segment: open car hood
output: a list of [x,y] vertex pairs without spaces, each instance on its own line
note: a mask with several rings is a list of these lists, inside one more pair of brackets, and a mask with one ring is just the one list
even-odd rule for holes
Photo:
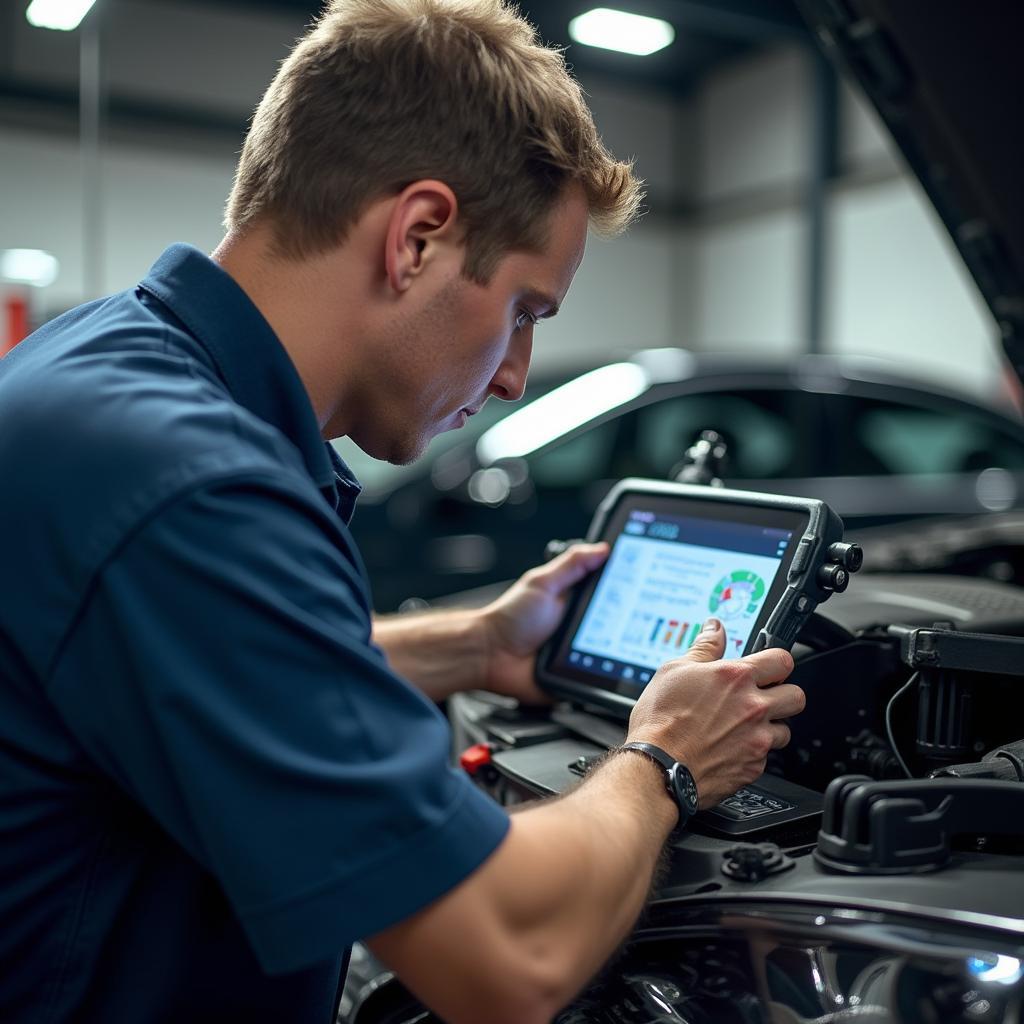
[[946,226],[999,326],[1005,351],[1018,376],[1024,381],[1024,185],[1020,173],[1024,161],[1024,64],[1020,50],[1024,32],[1024,5],[996,0],[930,0],[925,4],[902,0],[796,0],[825,52],[858,82],[883,119]]

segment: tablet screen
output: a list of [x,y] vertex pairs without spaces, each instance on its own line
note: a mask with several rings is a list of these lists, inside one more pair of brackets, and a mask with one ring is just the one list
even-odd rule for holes
[[720,618],[726,630],[725,658],[736,658],[745,653],[785,588],[787,568],[808,516],[804,512],[638,495],[627,497],[611,517],[604,535],[614,546],[599,576],[586,587],[567,624],[551,668],[619,694],[636,697],[663,662],[682,656],[694,642],[706,617]]

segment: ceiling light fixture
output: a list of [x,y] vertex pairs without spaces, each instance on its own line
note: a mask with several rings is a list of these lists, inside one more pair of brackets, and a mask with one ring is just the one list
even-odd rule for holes
[[26,11],[26,18],[30,24],[36,27],[66,31],[71,31],[77,28],[96,0],[32,0]]
[[42,287],[48,286],[56,280],[59,270],[59,262],[53,255],[42,250],[32,249],[10,249],[0,251],[0,281]]
[[675,30],[671,24],[663,20],[606,8],[596,8],[574,18],[569,22],[569,34],[578,43],[638,55],[648,55],[669,46],[675,39]]

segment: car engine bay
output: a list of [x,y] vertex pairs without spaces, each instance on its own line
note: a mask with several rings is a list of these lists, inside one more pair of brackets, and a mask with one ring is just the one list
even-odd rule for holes
[[[1024,848],[1024,689],[1024,594],[1011,585],[956,576],[865,573],[809,622],[795,648],[794,680],[806,690],[807,710],[790,721],[791,743],[771,755],[766,775],[714,810],[701,812],[669,849],[665,869],[633,936],[587,989],[555,1018],[557,1024],[882,1022],[1019,1021],[1024,993],[1024,889],[1020,885]],[[450,709],[457,753],[476,782],[507,806],[564,791],[625,736],[622,722],[568,703],[548,710],[524,709],[493,695],[457,695]],[[356,1024],[408,1024],[436,1019],[379,966],[355,963],[348,1020]]]

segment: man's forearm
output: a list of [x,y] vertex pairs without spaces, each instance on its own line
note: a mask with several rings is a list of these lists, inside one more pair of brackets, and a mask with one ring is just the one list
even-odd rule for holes
[[525,923],[532,916],[535,941],[540,945],[550,944],[549,955],[562,963],[558,973],[567,980],[569,990],[575,990],[594,974],[633,927],[647,897],[658,858],[668,834],[678,818],[678,810],[664,788],[663,770],[642,755],[626,752],[612,755],[590,780],[565,797],[521,814],[528,821],[534,850],[527,858],[534,883],[509,893]]
[[640,755],[625,753],[615,755],[576,791],[561,799],[527,809],[514,816],[508,838],[478,872],[448,896],[369,944],[425,1002],[454,1024],[482,1020],[520,1024],[547,1020],[594,975],[631,929],[642,908],[661,849],[678,814],[656,765]]
[[373,618],[373,639],[384,651],[393,669],[418,687],[432,700],[440,701],[456,692],[481,686],[485,676],[487,654],[484,643],[479,610],[454,610]]

